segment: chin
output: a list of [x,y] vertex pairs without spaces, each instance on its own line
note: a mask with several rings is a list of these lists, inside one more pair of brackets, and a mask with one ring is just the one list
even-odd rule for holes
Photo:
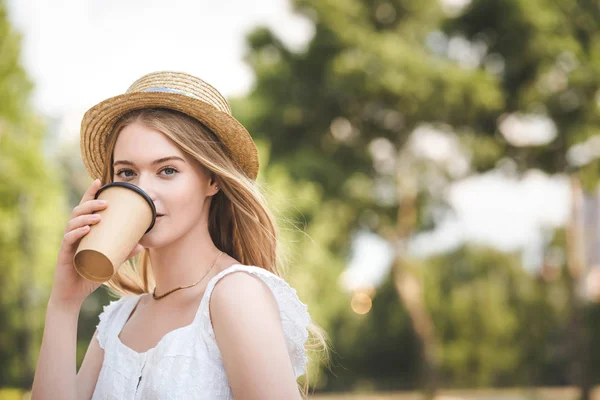
[[168,223],[161,221],[161,223],[157,223],[153,229],[142,237],[139,243],[146,248],[150,249],[151,248],[156,249],[168,246],[175,242],[180,240],[188,235],[195,234],[194,229],[197,229],[201,225],[193,220],[186,221],[183,223],[174,223],[170,219]]
[[156,232],[151,231],[147,234],[143,236],[139,243],[144,247],[148,249],[153,248],[159,248],[164,246],[170,242]]
[[147,234],[143,236],[139,243],[144,247],[148,249],[156,249],[167,246],[177,240],[178,238],[171,235],[167,236],[159,234],[159,232],[154,232],[152,231]]

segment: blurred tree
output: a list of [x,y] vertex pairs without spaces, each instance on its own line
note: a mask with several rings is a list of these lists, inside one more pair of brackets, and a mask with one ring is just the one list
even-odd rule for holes
[[[500,3],[481,0],[473,0],[462,13],[444,24],[448,40],[463,40],[472,45],[476,44],[483,49],[476,68],[497,77],[506,104],[505,110],[483,117],[483,124],[489,128],[480,132],[492,139],[503,158],[509,159],[517,173],[533,168],[538,168],[552,174],[571,174],[573,193],[577,193],[581,181],[584,189],[595,190],[598,182],[600,162],[600,149],[595,145],[598,141],[600,78],[600,32],[597,28],[600,23],[600,9],[595,1],[511,0]],[[586,266],[580,265],[578,252],[581,244],[573,233],[577,228],[573,219],[569,225],[566,243],[572,284],[569,297],[572,312],[571,333],[573,361],[571,367],[576,373],[575,379],[581,387],[583,399],[589,399],[592,381],[589,366],[589,333],[583,320],[584,306],[575,293]],[[489,160],[480,161],[475,158],[474,166],[479,169],[487,169],[492,165]],[[537,138],[532,132],[540,132]]]
[[[298,292],[300,299],[307,304],[312,319],[327,332],[331,330],[332,324],[340,313],[344,313],[348,308],[345,296],[337,282],[344,267],[343,260],[335,255],[348,247],[346,233],[354,212],[346,205],[338,201],[323,201],[322,189],[314,182],[293,180],[284,165],[270,163],[270,142],[258,139],[257,143],[261,160],[261,169],[257,183],[265,194],[270,206],[274,210],[280,230],[281,246],[280,251],[288,266],[288,270],[284,272],[286,278]],[[308,381],[315,389],[325,386],[323,366],[325,360],[322,353],[316,351],[311,354],[308,370]],[[240,103],[232,101],[234,112]],[[306,218],[311,217],[312,223],[308,224]],[[308,348],[313,348],[311,340]]]
[[[440,192],[431,201],[430,185],[418,179],[415,170],[397,161],[414,129],[426,121],[443,121],[455,124],[477,124],[487,115],[494,114],[504,106],[494,77],[483,72],[467,70],[429,51],[423,46],[430,32],[436,29],[443,16],[437,0],[417,3],[407,1],[369,2],[350,0],[339,2],[307,1],[296,1],[295,6],[315,23],[315,34],[305,52],[293,53],[267,29],[256,29],[248,38],[250,49],[247,58],[256,75],[257,83],[241,109],[241,118],[255,137],[267,137],[272,147],[271,163],[284,165],[295,181],[314,181],[323,193],[323,201],[332,201],[347,206],[350,222],[342,234],[347,242],[353,232],[361,227],[373,230],[398,245],[396,285],[423,343],[428,377],[425,381],[435,390],[435,341],[430,321],[420,298],[409,298],[401,289],[411,277],[402,268],[405,242],[424,222],[422,213],[430,203],[442,203]],[[433,179],[445,178],[446,171],[440,170]],[[316,215],[306,214],[306,223],[310,224]],[[340,248],[339,259],[345,258],[345,252]]]
[[[484,48],[477,67],[496,77],[505,102],[505,109],[481,117],[488,129],[480,132],[494,137],[494,143],[501,147],[503,155],[515,161],[519,171],[525,171],[531,168],[539,168],[551,174],[568,172],[573,168],[583,167],[582,175],[588,177],[587,182],[594,186],[597,180],[598,158],[592,154],[587,157],[573,150],[573,146],[584,142],[597,134],[597,127],[600,122],[600,111],[598,107],[599,75],[600,33],[597,28],[600,21],[600,9],[594,1],[510,0],[502,3],[474,0],[459,16],[446,22],[446,39],[463,38]],[[548,125],[518,125],[524,116],[548,118]],[[547,140],[533,141],[527,128],[546,130]],[[490,162],[475,163],[475,167],[484,169],[490,166]]]
[[[437,338],[423,300],[422,280],[406,267],[406,242],[418,231],[432,227],[444,205],[443,192],[449,182],[470,173],[498,168],[519,172],[538,167],[550,173],[564,173],[577,166],[584,181],[596,182],[599,149],[595,159],[585,147],[574,147],[594,135],[599,111],[597,104],[598,84],[598,9],[594,2],[568,1],[559,4],[550,0],[494,2],[475,0],[455,16],[445,13],[445,2],[396,0],[365,1],[357,0],[332,1],[296,0],[293,5],[313,22],[316,30],[305,51],[292,52],[269,29],[256,29],[248,38],[250,48],[247,58],[258,80],[242,109],[243,119],[254,136],[267,137],[272,143],[272,163],[285,165],[294,181],[313,180],[323,192],[323,202],[334,200],[347,206],[350,220],[346,237],[361,228],[373,230],[396,245],[394,283],[424,347],[425,368],[431,393],[436,390]],[[463,168],[422,157],[423,147],[415,149],[413,141],[434,132],[441,139],[460,140],[455,149],[458,161],[468,165]],[[308,225],[316,215],[306,215]],[[542,131],[541,139],[530,134]]]
[[[364,296],[372,300],[372,307],[354,311],[348,306],[332,318],[328,329],[335,347],[332,362],[334,368],[325,372],[325,383],[323,389],[330,391],[372,391],[415,390],[419,381],[420,349],[421,345],[412,327],[409,314],[398,300],[393,281],[388,277],[381,286],[374,290],[357,290],[351,297]],[[346,294],[346,302],[351,303],[350,296]]]
[[4,2],[0,0],[0,48],[2,52],[0,59],[0,273],[0,322],[0,386],[30,387],[41,338],[46,306],[56,253],[60,243],[64,207],[60,185],[52,166],[45,159],[43,153],[43,124],[33,112],[29,99],[31,84],[19,62],[20,52],[20,36],[10,27]]
[[568,356],[562,349],[562,342],[565,332],[567,292],[561,282],[547,284],[522,268],[519,254],[506,254],[496,250],[472,246],[467,246],[447,254],[433,257],[420,265],[420,271],[424,276],[427,302],[444,350],[441,355],[441,372],[444,385],[463,387],[481,387],[547,385],[566,383],[566,371],[559,367],[564,366]]
[[[537,275],[522,270],[519,254],[508,254],[489,248],[468,245],[451,252],[420,260],[412,259],[405,261],[405,268],[424,282],[424,295],[427,312],[431,314],[439,343],[439,372],[440,386],[461,388],[511,386],[539,386],[566,385],[569,380],[567,364],[568,352],[564,344],[568,311],[566,307],[568,291],[561,278],[546,283]],[[422,361],[419,352],[421,344],[416,335],[407,310],[396,299],[393,276],[391,274],[377,290],[365,291],[372,299],[372,307],[362,316],[347,308],[334,317],[330,325],[330,332],[336,347],[333,371],[327,371],[324,389],[336,391],[353,390],[413,390],[422,378],[417,368]]]

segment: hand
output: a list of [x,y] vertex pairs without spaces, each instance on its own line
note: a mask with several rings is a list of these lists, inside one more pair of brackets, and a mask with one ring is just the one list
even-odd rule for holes
[[[66,307],[80,307],[86,297],[98,288],[101,284],[86,280],[78,274],[73,263],[74,256],[80,241],[90,230],[90,226],[97,223],[101,220],[101,216],[93,213],[105,209],[109,205],[94,198],[97,191],[102,185],[98,178],[91,185],[84,194],[79,205],[74,208],[70,220],[67,224],[62,242],[59,250],[50,300],[56,304]],[[143,247],[137,244],[128,257],[128,259],[141,251]]]

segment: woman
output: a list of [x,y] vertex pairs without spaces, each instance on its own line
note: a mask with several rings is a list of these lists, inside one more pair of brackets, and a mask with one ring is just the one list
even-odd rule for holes
[[[51,295],[48,304],[44,334],[32,391],[33,399],[297,399],[301,397],[296,381],[304,372],[307,359],[304,347],[311,324],[307,308],[277,272],[277,227],[254,181],[258,172],[257,150],[248,132],[233,118],[228,104],[218,91],[200,79],[183,73],[159,72],[140,77],[124,94],[104,101],[88,110],[82,122],[81,145],[84,164],[94,181],[73,211],[59,252]],[[109,287],[124,296],[105,307],[79,372],[75,368],[77,319],[83,300],[100,285],[80,278],[71,262],[79,240],[102,218],[95,212],[111,206],[93,198],[100,186],[112,181],[126,182],[139,186],[153,198],[158,216],[154,228],[144,236],[129,256],[135,263],[124,265],[108,283]]]

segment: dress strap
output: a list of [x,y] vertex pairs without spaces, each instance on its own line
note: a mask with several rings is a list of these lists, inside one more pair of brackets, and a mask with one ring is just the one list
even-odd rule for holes
[[278,305],[288,351],[294,370],[296,378],[304,374],[305,366],[308,360],[304,346],[308,336],[308,326],[311,320],[306,305],[300,301],[295,290],[285,280],[269,271],[259,267],[236,264],[222,271],[210,280],[204,294],[194,321],[206,335],[218,357],[220,357],[212,324],[209,306],[211,295],[218,281],[228,274],[237,273],[246,273],[259,278],[271,291]]
[[105,349],[110,340],[118,335],[130,315],[131,312],[139,300],[140,296],[132,295],[124,296],[117,300],[112,301],[107,305],[103,307],[103,311],[99,316],[99,322],[96,327],[98,331],[97,338],[101,348]]

